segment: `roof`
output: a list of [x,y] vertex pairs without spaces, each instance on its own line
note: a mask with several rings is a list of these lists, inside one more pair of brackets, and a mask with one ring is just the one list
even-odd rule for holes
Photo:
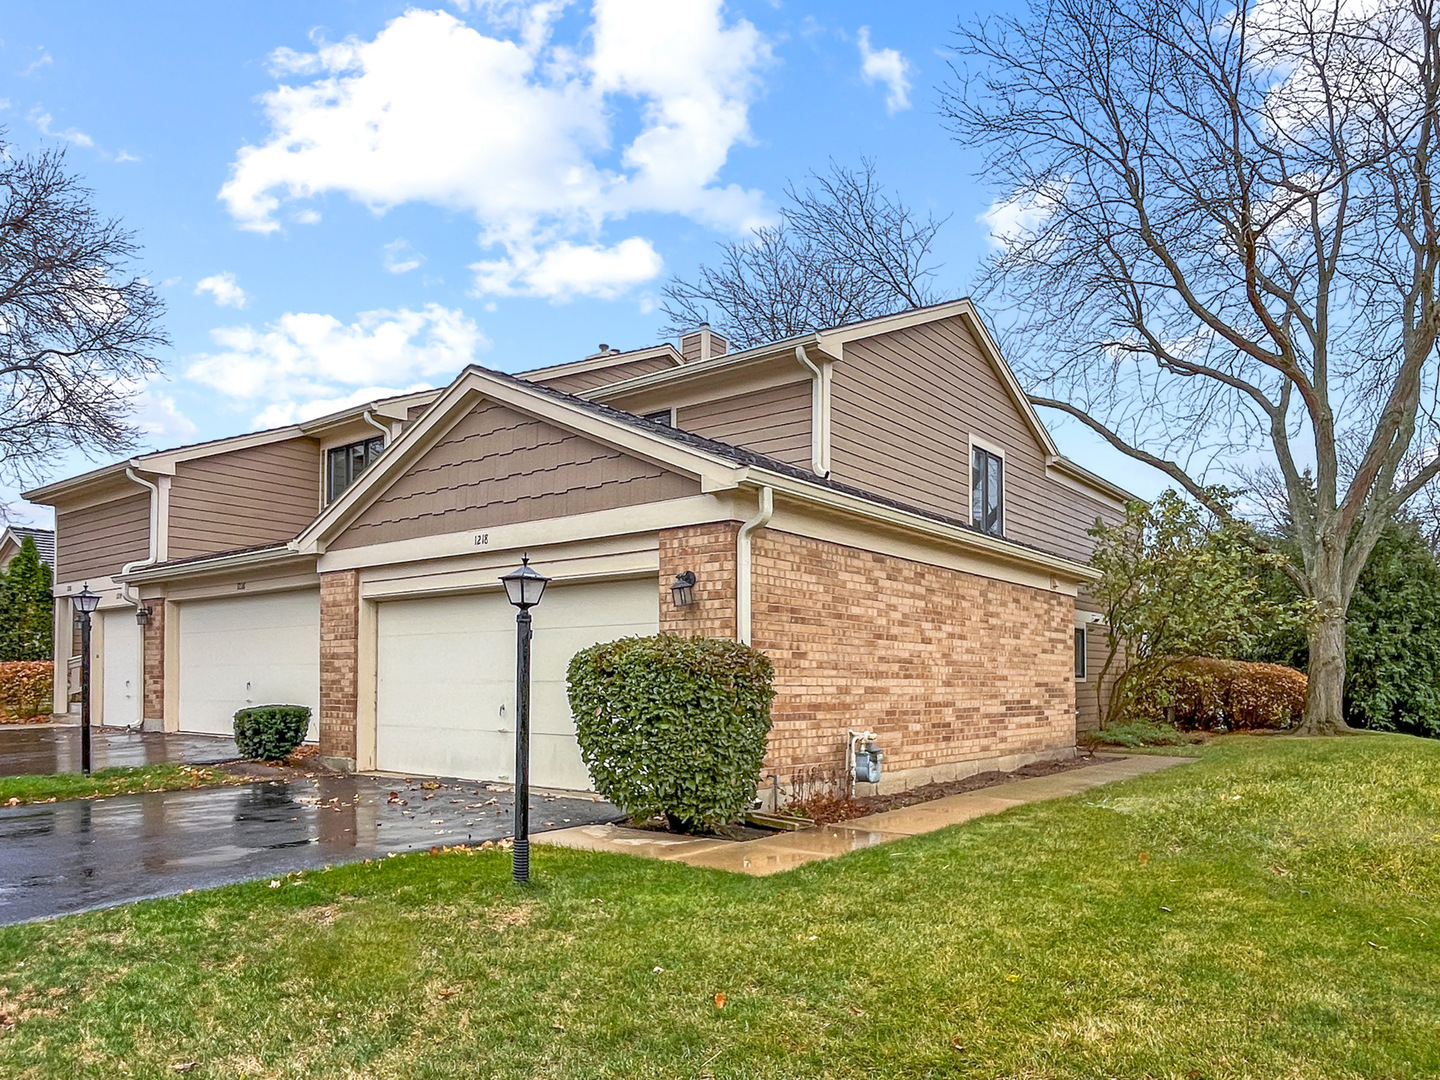
[[55,532],[51,530],[12,525],[6,527],[0,537],[0,542],[6,539],[12,539],[18,547],[26,536],[32,538],[42,561],[53,569],[55,565]]

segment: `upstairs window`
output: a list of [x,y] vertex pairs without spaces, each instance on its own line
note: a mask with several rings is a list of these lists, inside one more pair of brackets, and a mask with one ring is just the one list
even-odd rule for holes
[[1003,459],[1000,455],[979,447],[973,447],[972,452],[972,523],[984,532],[997,536],[1003,536]]
[[333,502],[376,460],[384,448],[384,438],[379,436],[328,450],[326,465],[326,503]]

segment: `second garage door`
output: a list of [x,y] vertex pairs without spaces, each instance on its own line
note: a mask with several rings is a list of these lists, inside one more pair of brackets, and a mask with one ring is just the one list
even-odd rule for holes
[[263,704],[300,704],[312,708],[311,740],[318,735],[319,691],[319,591],[311,590],[188,602],[179,604],[179,722],[181,731],[228,735],[233,732],[233,713],[244,707]]
[[[376,766],[384,771],[512,782],[514,762],[515,609],[498,593],[392,601],[378,605]],[[536,786],[588,791],[592,784],[579,752],[566,695],[565,673],[570,659],[581,647],[626,636],[654,634],[658,629],[658,592],[655,579],[552,586],[534,612],[531,779]]]

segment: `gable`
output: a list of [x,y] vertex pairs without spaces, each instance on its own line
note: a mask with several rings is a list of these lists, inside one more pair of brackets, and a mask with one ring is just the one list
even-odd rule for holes
[[464,414],[404,471],[395,477],[327,546],[341,549],[571,515],[684,497],[700,492],[700,482],[494,401],[482,400]]

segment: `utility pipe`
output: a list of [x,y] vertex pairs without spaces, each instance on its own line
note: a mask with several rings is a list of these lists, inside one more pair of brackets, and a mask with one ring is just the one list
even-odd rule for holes
[[768,524],[774,512],[773,489],[763,485],[759,490],[758,513],[742,524],[737,535],[736,583],[737,587],[737,641],[747,645],[751,643],[752,582],[752,562],[751,539],[753,533]]
[[800,364],[810,373],[812,380],[812,416],[811,469],[817,476],[828,477],[830,470],[828,447],[829,443],[828,388],[827,384],[828,364],[823,368],[813,362],[808,355],[802,343],[795,347],[795,355]]

